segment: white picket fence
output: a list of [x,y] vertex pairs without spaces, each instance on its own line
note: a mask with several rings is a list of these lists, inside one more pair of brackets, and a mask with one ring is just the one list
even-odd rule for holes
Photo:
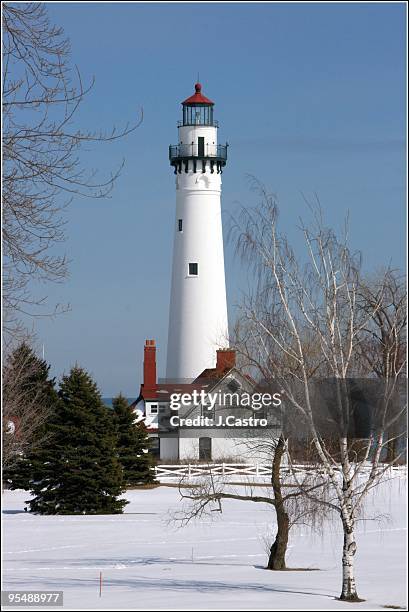
[[271,466],[256,464],[244,464],[223,463],[219,464],[183,464],[157,465],[155,469],[157,480],[164,480],[170,478],[175,478],[179,479],[183,477],[191,478],[206,475],[219,475],[226,476],[231,475],[252,476],[257,477],[271,475]]
[[[188,479],[199,477],[204,475],[223,476],[250,476],[253,478],[261,478],[268,481],[271,477],[271,465],[255,463],[256,464],[222,463],[218,464],[214,463],[206,464],[172,464],[166,465],[160,464],[155,467],[156,480],[165,481],[173,479],[179,480],[184,477]],[[317,471],[317,467],[300,464],[292,467],[293,471],[303,472],[307,470],[312,470]],[[393,471],[403,471],[406,475],[406,466],[394,466],[390,468]],[[284,471],[289,470],[284,465],[281,469]]]

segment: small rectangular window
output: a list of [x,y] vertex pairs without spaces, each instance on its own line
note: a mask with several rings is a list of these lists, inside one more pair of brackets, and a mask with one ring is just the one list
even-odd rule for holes
[[198,137],[198,157],[203,158],[205,155],[205,138],[203,137]]
[[158,414],[158,407],[159,406],[152,404],[150,406],[150,413],[153,414]]
[[180,219],[178,221],[178,231],[181,232],[183,231],[183,221],[184,220]]
[[197,276],[198,274],[198,263],[189,263],[189,275],[192,276]]

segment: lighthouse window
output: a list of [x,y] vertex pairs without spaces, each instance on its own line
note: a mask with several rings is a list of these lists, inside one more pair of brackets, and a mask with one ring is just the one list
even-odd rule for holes
[[178,221],[178,231],[181,232],[183,231],[183,221],[184,220],[180,219]]
[[198,137],[198,157],[204,157],[205,153],[205,141],[204,137]]
[[189,275],[192,276],[197,276],[198,274],[198,263],[189,263]]

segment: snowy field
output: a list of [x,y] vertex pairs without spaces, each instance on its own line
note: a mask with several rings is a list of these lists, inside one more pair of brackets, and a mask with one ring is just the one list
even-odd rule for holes
[[[234,501],[224,502],[222,514],[214,512],[211,517],[178,529],[168,523],[168,512],[180,508],[178,489],[161,486],[153,490],[128,491],[127,497],[130,502],[123,516],[33,516],[23,511],[27,493],[23,491],[5,491],[3,499],[3,590],[64,590],[64,609],[98,608],[109,609],[307,609],[381,609],[385,606],[406,606],[406,510],[405,479],[398,477],[381,486],[367,504],[366,517],[377,515],[379,520],[359,522],[357,565],[358,594],[367,601],[359,604],[350,604],[337,601],[341,586],[340,551],[342,540],[337,519],[327,523],[322,537],[310,534],[306,528],[296,527],[292,532],[288,561],[288,566],[318,571],[270,572],[262,569],[266,562],[265,539],[273,520],[273,510],[265,505]],[[99,598],[99,576],[101,570],[103,578],[103,596]]]

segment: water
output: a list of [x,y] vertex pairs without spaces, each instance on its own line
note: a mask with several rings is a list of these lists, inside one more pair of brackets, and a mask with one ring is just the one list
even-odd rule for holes
[[[110,397],[103,397],[102,400],[105,405],[112,409],[112,403],[114,398]],[[129,404],[130,404],[138,398],[134,397],[132,398],[126,398]]]

